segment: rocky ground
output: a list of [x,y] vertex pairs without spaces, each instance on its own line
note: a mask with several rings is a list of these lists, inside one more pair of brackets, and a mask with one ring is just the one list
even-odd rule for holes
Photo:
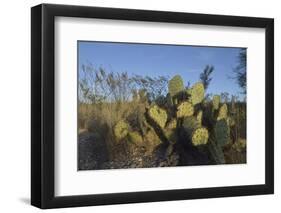
[[[116,144],[117,149],[113,151],[109,152],[104,139],[103,139],[98,135],[94,133],[86,131],[79,132],[78,147],[78,170],[90,170],[113,169],[136,168],[166,167],[177,166],[204,165],[209,165],[216,164],[209,159],[207,153],[194,147],[190,146],[173,145],[165,146],[162,144],[158,145],[151,151],[147,151],[144,146],[139,146],[132,144],[125,148],[121,146],[119,148]],[[242,145],[246,143],[245,140],[241,140],[241,147],[239,142],[236,146],[225,147],[225,154],[226,164],[246,163],[246,148]]]
[[172,147],[168,147],[170,148],[160,146],[156,148],[154,152],[148,155],[144,147],[134,146],[132,145],[130,148],[130,154],[125,156],[121,154],[110,160],[108,151],[105,143],[101,140],[93,133],[85,131],[79,134],[78,147],[79,152],[78,155],[78,169],[81,170],[111,169],[136,168],[164,167],[167,166],[177,166],[179,158],[177,154],[173,153]]

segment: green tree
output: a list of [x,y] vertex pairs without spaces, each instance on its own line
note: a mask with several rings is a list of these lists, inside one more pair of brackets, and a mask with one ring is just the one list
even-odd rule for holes
[[234,74],[235,74],[234,78],[242,90],[242,93],[245,94],[246,94],[246,60],[247,62],[246,49],[244,48],[240,50],[238,57],[238,64],[234,69]]

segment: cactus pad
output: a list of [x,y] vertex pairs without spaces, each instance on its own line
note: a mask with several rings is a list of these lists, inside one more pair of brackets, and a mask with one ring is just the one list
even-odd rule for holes
[[166,111],[163,109],[162,109],[156,105],[153,106],[148,110],[148,114],[152,120],[153,120],[162,128],[164,128],[165,124],[166,124],[167,118],[168,117]]
[[227,121],[224,119],[220,119],[222,120],[217,121],[215,125],[214,132],[215,130],[215,135],[218,147],[219,146],[223,146],[227,144],[229,140],[229,128],[227,124]]
[[228,109],[227,105],[225,104],[224,104],[220,107],[217,119],[218,121],[222,119],[227,119]]
[[169,92],[171,96],[172,97],[176,95],[180,92],[184,90],[184,86],[183,81],[180,75],[175,75],[169,82],[168,86]]
[[121,140],[127,136],[129,127],[128,123],[122,120],[120,121],[115,125],[114,130],[114,134],[118,141]]
[[188,92],[190,95],[190,99],[192,104],[195,105],[202,102],[204,98],[205,93],[204,86],[201,82],[197,82],[199,83],[195,83],[192,87],[191,90],[188,91]]
[[195,130],[194,131],[192,135],[192,143],[194,146],[203,145],[207,144],[209,136],[208,130],[206,128],[202,127],[200,128],[199,128]]
[[178,118],[192,116],[194,112],[194,110],[193,105],[189,102],[185,101],[187,102],[182,102],[177,108],[177,113],[176,113]]
[[200,125],[196,119],[192,116],[193,117],[185,117],[183,123],[183,127],[188,130],[189,129],[193,130],[196,129],[200,127]]
[[128,134],[128,138],[130,142],[137,144],[139,144],[143,142],[142,136],[136,131],[132,131],[134,132],[129,132]]
[[196,118],[192,117],[188,117],[184,119],[183,126],[184,128],[187,132],[190,137],[192,144],[195,146],[207,144],[209,136],[208,130],[200,125]]
[[212,101],[213,109],[217,110],[219,108],[220,100],[220,96],[218,95],[214,95]]
[[197,114],[196,117],[196,119],[200,125],[202,125],[202,121],[203,113],[201,109]]

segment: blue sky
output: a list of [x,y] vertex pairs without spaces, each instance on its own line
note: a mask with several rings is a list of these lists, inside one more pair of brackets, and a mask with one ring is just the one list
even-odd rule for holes
[[237,57],[241,48],[207,47],[196,46],[164,45],[136,44],[132,43],[92,42],[80,41],[78,43],[79,70],[83,64],[85,65],[90,63],[97,67],[101,66],[107,70],[117,72],[122,72],[126,71],[130,76],[134,74],[153,77],[162,75],[172,77],[177,74],[181,75],[186,85],[189,80],[192,84],[199,81],[199,76],[207,64],[208,65],[214,65],[214,72],[211,74],[213,79],[210,84],[207,93],[219,94],[222,92],[228,92],[229,94],[238,95],[241,91],[236,82],[231,78],[233,75],[233,68],[237,65],[238,61]]

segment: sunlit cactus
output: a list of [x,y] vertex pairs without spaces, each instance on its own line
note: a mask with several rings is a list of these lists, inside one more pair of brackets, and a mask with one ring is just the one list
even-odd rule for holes
[[129,127],[128,123],[123,120],[119,121],[114,127],[114,134],[117,140],[119,141],[123,139],[128,135]]
[[185,101],[186,102],[182,102],[177,108],[177,113],[176,111],[177,118],[179,118],[191,116],[193,115],[194,111],[193,105],[189,102]]
[[222,119],[227,119],[228,109],[227,104],[223,104],[219,109],[219,111],[217,119],[218,121]]
[[220,96],[218,95],[214,95],[212,101],[213,109],[217,110],[218,109],[219,109],[220,100]]
[[217,144],[217,145],[222,146],[226,145],[229,141],[229,126],[227,125],[227,121],[224,119],[222,119],[217,121],[214,128],[215,136]]
[[184,90],[184,84],[182,79],[180,75],[175,75],[169,82],[168,86],[169,92],[171,96],[172,97],[173,97],[179,93],[180,92]]
[[143,138],[142,137],[137,131],[132,131],[134,132],[129,132],[128,135],[128,140],[133,143],[137,144],[141,144],[143,142]]
[[201,126],[202,124],[203,113],[201,109],[197,114],[196,117],[196,119]]
[[192,143],[194,146],[203,145],[207,144],[209,136],[209,132],[208,131],[205,127],[201,127],[200,123],[193,117],[188,117],[184,119],[183,126],[184,128],[187,132],[190,138]]
[[167,116],[168,118],[166,111],[163,109],[162,109],[156,105],[152,106],[148,111],[148,114],[150,118],[156,122],[161,128],[164,128],[167,120]]
[[207,144],[209,136],[208,130],[206,128],[202,127],[201,127],[197,129],[193,132],[192,137],[192,142],[194,146],[195,144],[195,146]]
[[202,102],[204,98],[205,92],[204,85],[200,82],[196,83],[195,83],[190,90],[188,90],[189,95],[190,93],[190,100],[193,105],[195,105]]

